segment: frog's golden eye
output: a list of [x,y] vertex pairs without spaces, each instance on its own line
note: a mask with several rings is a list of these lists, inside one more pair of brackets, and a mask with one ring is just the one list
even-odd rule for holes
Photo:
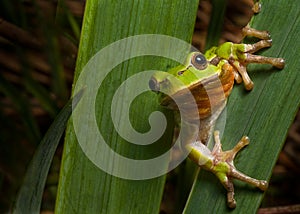
[[196,69],[201,70],[205,69],[207,66],[207,61],[204,55],[200,53],[196,53],[198,54],[193,55],[191,61],[191,63]]

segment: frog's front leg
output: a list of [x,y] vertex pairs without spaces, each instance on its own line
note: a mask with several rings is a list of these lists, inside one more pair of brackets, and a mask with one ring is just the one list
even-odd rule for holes
[[199,142],[197,142],[188,145],[188,149],[190,149],[190,158],[198,164],[202,168],[212,172],[217,176],[220,181],[227,191],[227,203],[230,208],[236,208],[236,203],[234,197],[234,190],[233,179],[237,179],[245,182],[255,186],[262,190],[266,190],[268,186],[267,181],[254,179],[242,173],[235,168],[233,161],[236,154],[245,146],[249,144],[249,140],[248,137],[243,137],[239,142],[232,150],[226,151],[222,151],[220,139],[218,131],[215,131],[214,134],[215,142],[215,146],[211,152],[206,146]]
[[[262,40],[256,43],[252,44],[233,44],[233,50],[235,50],[235,56],[237,56],[230,59],[229,60],[230,64],[231,64],[235,67],[239,74],[235,75],[236,79],[236,80],[239,84],[242,80],[243,81],[246,89],[250,91],[253,87],[253,83],[250,78],[247,72],[246,66],[251,63],[268,64],[269,64],[279,69],[283,68],[285,64],[284,59],[280,58],[267,57],[253,54],[254,53],[263,48],[269,47],[273,44],[271,39],[266,39],[268,40]],[[243,79],[238,78],[240,74],[241,78]],[[265,34],[265,30],[264,33],[262,34]]]
[[283,68],[285,64],[284,59],[280,58],[266,57],[252,54],[263,48],[269,47],[272,45],[272,41],[270,35],[268,31],[261,31],[251,28],[247,26],[243,28],[243,35],[246,36],[252,36],[263,40],[253,44],[245,44],[244,52],[245,54],[245,64],[254,63],[266,64],[270,64],[279,69],[283,69]]
[[[235,69],[235,79],[237,83],[241,83],[243,81],[246,89],[250,91],[253,87],[253,83],[250,78],[247,72],[246,66],[251,63],[269,64],[279,69],[283,68],[285,64],[284,59],[280,58],[267,57],[253,54],[263,48],[271,47],[272,41],[268,32],[266,31],[259,31],[248,26],[243,29],[243,36],[252,36],[262,39],[256,43],[252,44],[236,44],[228,42],[221,45],[217,48],[213,50],[217,56],[227,60]],[[228,49],[230,50],[229,55],[228,54]]]

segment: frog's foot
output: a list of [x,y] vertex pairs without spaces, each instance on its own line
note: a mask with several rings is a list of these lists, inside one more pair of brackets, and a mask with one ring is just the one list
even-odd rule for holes
[[263,56],[256,55],[252,54],[263,48],[270,47],[272,44],[272,40],[270,39],[266,39],[268,40],[260,40],[259,42],[252,44],[245,44],[245,51],[244,49],[245,57],[245,62],[246,64],[253,63],[266,64],[270,64],[275,67],[281,69],[283,69],[285,64],[284,59],[280,58],[267,57]]
[[236,208],[236,203],[234,197],[234,188],[232,180],[237,179],[245,182],[255,186],[264,191],[267,189],[268,185],[267,181],[254,179],[238,171],[235,167],[233,161],[237,153],[244,147],[249,144],[249,137],[244,136],[232,150],[226,151],[222,151],[220,139],[218,131],[215,131],[214,134],[215,141],[215,145],[213,149],[212,154],[214,158],[214,166],[212,171],[219,179],[227,191],[227,203],[230,208]]
[[213,149],[212,152],[213,155],[218,157],[219,160],[230,163],[232,165],[233,165],[233,161],[235,157],[235,156],[243,147],[247,146],[250,142],[248,137],[247,136],[243,136],[242,138],[234,148],[230,150],[226,151],[222,151],[219,133],[219,131],[215,131],[214,134],[214,136],[215,144]]
[[237,153],[244,147],[249,144],[249,137],[244,136],[233,149],[226,151],[222,151],[222,146],[220,141],[219,132],[215,131],[214,133],[215,143],[213,150],[211,151],[203,144],[200,142],[196,142],[186,145],[190,152],[189,157],[194,161],[202,168],[206,170],[210,171],[216,175],[220,181],[227,191],[227,203],[230,208],[236,208],[236,203],[234,197],[234,190],[233,179],[238,179],[245,182],[255,186],[262,190],[266,190],[268,186],[267,181],[254,179],[238,171],[235,167],[233,161]]
[[215,131],[214,133],[215,143],[218,144],[214,146],[218,148],[220,155],[221,153],[220,160],[228,163],[232,166],[231,171],[229,174],[232,177],[240,180],[253,185],[257,187],[262,190],[266,190],[268,186],[267,182],[263,180],[257,180],[247,176],[237,170],[234,166],[234,165],[233,161],[236,155],[239,151],[250,143],[250,141],[248,137],[244,135],[241,139],[233,149],[226,151],[222,151],[221,146],[219,135],[219,131]]
[[263,48],[271,47],[272,43],[269,32],[265,31],[259,31],[248,26],[243,29],[243,36],[251,36],[263,39],[258,42],[253,44],[234,44],[236,52],[236,57],[238,58],[233,58],[229,61],[232,66],[236,69],[235,74],[235,79],[237,83],[245,82],[244,83],[246,90],[251,90],[254,85],[249,76],[247,72],[246,66],[251,63],[269,64],[279,69],[283,69],[285,64],[284,59],[280,58],[267,57],[263,56],[256,55],[252,54]]

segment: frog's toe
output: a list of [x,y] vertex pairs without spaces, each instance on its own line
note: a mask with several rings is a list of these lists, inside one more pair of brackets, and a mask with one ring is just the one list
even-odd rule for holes
[[227,201],[227,203],[228,207],[232,209],[236,208],[236,202],[234,198],[232,198],[232,199]]
[[279,69],[283,69],[285,65],[285,60],[282,58],[273,58],[273,64],[272,65]]
[[[254,84],[249,76],[247,71],[246,66],[241,63],[237,61],[233,62],[232,64],[235,68],[239,75],[241,76],[242,82],[244,82],[244,87],[245,85],[246,90],[252,90],[254,85]],[[251,54],[246,54],[249,55],[253,55]]]
[[227,206],[230,208],[234,209],[236,206],[236,202],[234,198],[234,187],[231,179],[228,179],[226,183],[223,183],[224,186],[227,190]]
[[241,139],[232,150],[232,151],[234,155],[238,153],[239,151],[250,143],[250,140],[248,136],[243,136]]
[[260,41],[253,44],[245,44],[244,49],[244,53],[254,53],[261,49],[269,47],[273,46],[272,45],[272,39],[267,39],[265,40],[260,40]]
[[243,37],[250,36],[255,37],[257,38],[267,40],[265,39],[270,39],[270,33],[267,31],[263,31],[257,30],[253,28],[249,27],[249,25],[248,25],[242,29],[242,31]]
[[283,58],[279,58],[267,57],[257,55],[247,54],[246,61],[245,59],[246,64],[252,63],[265,64],[269,64],[279,69],[283,69],[285,64],[285,60]]
[[253,5],[252,10],[254,13],[259,13],[261,10],[261,3],[257,2]]
[[258,188],[262,190],[263,191],[267,190],[268,186],[268,182],[264,180],[260,180],[259,183]]

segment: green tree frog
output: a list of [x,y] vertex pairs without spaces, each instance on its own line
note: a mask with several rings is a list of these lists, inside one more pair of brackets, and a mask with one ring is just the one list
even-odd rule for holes
[[[249,138],[244,136],[232,150],[226,151],[222,151],[220,139],[219,135],[219,131],[213,131],[215,122],[224,108],[226,104],[227,99],[231,92],[235,81],[239,83],[243,82],[246,89],[251,91],[253,84],[247,72],[246,67],[248,63],[255,63],[270,64],[277,68],[282,69],[285,63],[282,58],[274,58],[254,55],[255,52],[263,48],[270,47],[272,42],[268,32],[256,30],[248,26],[243,29],[244,36],[253,36],[259,38],[259,42],[252,44],[236,44],[227,42],[217,47],[213,47],[203,54],[199,52],[192,52],[188,55],[184,64],[171,69],[167,72],[158,72],[153,75],[149,82],[150,89],[160,95],[160,104],[172,110],[178,110],[178,107],[171,97],[175,97],[182,102],[183,110],[181,113],[186,124],[193,124],[200,121],[200,126],[197,132],[198,137],[196,141],[191,141],[188,137],[180,141],[189,152],[189,157],[202,168],[215,174],[227,191],[227,203],[230,208],[236,208],[236,203],[234,196],[234,187],[232,181],[234,179],[238,179],[253,185],[264,191],[268,186],[267,181],[254,179],[242,173],[235,168],[233,161],[236,154],[245,146],[249,144]],[[174,81],[170,78],[170,74],[177,80],[181,81],[191,93],[197,105],[197,109],[193,111],[190,107],[188,98],[185,97],[186,91]],[[215,144],[211,152],[206,145],[209,139],[213,133]]]

